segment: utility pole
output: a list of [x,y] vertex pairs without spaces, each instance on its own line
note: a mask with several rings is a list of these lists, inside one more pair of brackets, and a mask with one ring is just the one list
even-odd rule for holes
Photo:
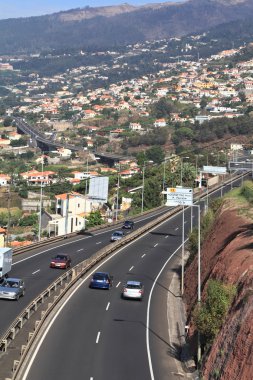
[[9,237],[10,221],[11,216],[10,211],[10,185],[9,183],[8,190],[7,200],[8,214],[8,221],[7,225],[6,238],[6,244],[4,245],[8,246],[9,241]]
[[119,201],[119,194],[120,178],[120,163],[119,165],[118,174],[117,187],[117,191],[116,206],[116,221],[118,221],[118,217]]
[[43,168],[44,158],[42,155],[42,162],[41,160],[42,168],[41,182],[40,193],[40,203],[39,220],[39,224],[38,239],[40,242],[41,238],[42,221],[42,207],[43,191],[43,187],[44,173]]
[[67,193],[66,204],[66,208],[65,223],[65,236],[67,235],[68,231],[68,221],[69,205],[69,193]]

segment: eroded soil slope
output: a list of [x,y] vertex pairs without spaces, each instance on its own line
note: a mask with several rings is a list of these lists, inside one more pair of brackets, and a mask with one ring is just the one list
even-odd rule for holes
[[[253,380],[253,225],[252,220],[245,217],[238,208],[231,207],[227,201],[223,207],[210,233],[203,246],[201,253],[201,267],[202,299],[205,299],[206,282],[211,278],[220,280],[226,283],[235,284],[237,287],[237,295],[233,303],[223,327],[219,334],[216,338],[209,354],[205,361],[203,373],[204,379],[241,380]],[[188,311],[190,313],[196,301],[197,289],[197,258],[196,258],[187,269],[185,279],[185,299]],[[194,325],[189,332],[194,334]]]

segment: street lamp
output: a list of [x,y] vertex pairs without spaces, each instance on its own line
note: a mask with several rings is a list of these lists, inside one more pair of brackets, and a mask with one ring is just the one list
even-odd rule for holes
[[116,203],[116,221],[118,221],[118,217],[119,201],[119,194],[120,178],[120,163],[119,165],[118,173],[117,188],[117,196],[116,200],[117,198]]
[[41,186],[40,189],[40,205],[39,220],[39,224],[38,239],[40,242],[41,238],[42,221],[42,205],[43,189],[43,185],[44,173],[43,166],[44,162],[44,158],[42,155],[42,162],[41,160],[42,170]]
[[163,189],[164,199],[164,203],[166,202],[166,198],[165,187],[166,171],[166,164],[169,159],[170,158],[166,159],[163,161]]
[[[86,227],[86,207],[87,193],[88,185],[88,181],[90,177],[89,172],[89,165],[88,158],[87,156],[86,165],[86,170],[85,187],[85,192],[84,209],[84,230]],[[100,160],[100,157],[95,157],[95,161]]]
[[145,177],[145,163],[153,163],[153,161],[151,160],[147,160],[149,161],[144,161],[143,166],[143,172],[142,170],[143,175],[142,180],[142,200],[141,209],[141,213],[143,213],[144,205],[144,193]]

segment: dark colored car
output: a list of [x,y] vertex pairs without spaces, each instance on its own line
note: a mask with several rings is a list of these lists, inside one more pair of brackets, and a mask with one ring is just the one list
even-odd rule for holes
[[113,276],[106,272],[97,272],[93,274],[93,275],[90,282],[90,288],[111,289],[109,288],[112,286],[113,280]]
[[124,221],[122,228],[125,229],[133,229],[134,227],[134,222],[129,220],[125,220],[127,221]]
[[61,254],[59,254],[57,255],[51,259],[50,266],[52,268],[56,268],[65,269],[71,266],[71,258],[67,255]]

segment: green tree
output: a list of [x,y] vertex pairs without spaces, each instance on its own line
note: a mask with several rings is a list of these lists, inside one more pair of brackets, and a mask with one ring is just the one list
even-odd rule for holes
[[103,224],[104,223],[103,219],[99,210],[96,210],[98,211],[91,212],[87,219],[88,221],[87,223],[88,227],[91,227]]
[[3,126],[6,127],[11,126],[13,118],[12,120],[12,118],[8,116],[8,117],[5,118],[3,122]]
[[146,151],[146,156],[148,160],[152,160],[155,163],[159,164],[163,162],[165,157],[165,156],[164,152],[160,146],[154,146],[152,147]]

